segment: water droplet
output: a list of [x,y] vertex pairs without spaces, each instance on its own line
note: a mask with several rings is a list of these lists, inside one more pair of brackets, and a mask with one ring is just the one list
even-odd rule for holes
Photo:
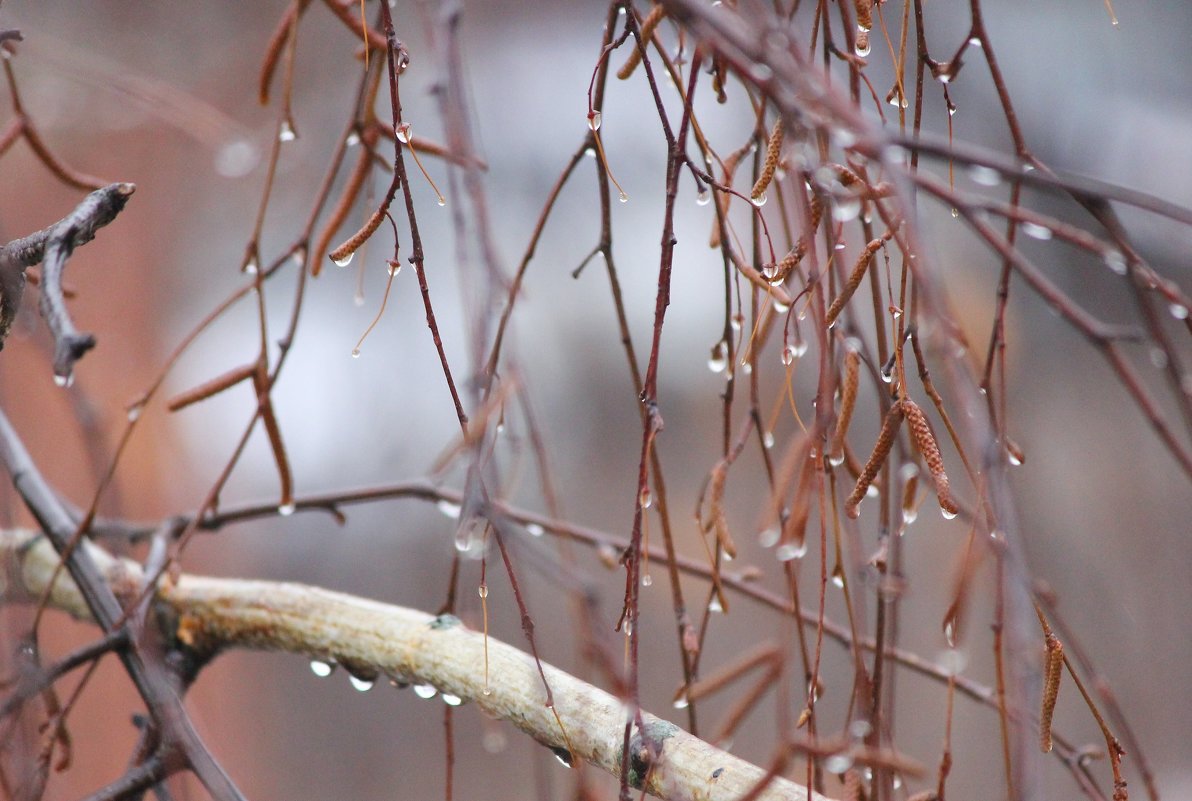
[[629,199],[628,195],[624,191],[620,191],[618,199],[622,203],[627,203]]
[[335,664],[332,662],[327,662],[319,660],[312,660],[310,663],[310,668],[313,674],[318,677],[326,677],[331,675],[335,669]]
[[127,418],[130,423],[136,422],[140,417],[143,411],[144,405],[140,403],[137,403],[130,407],[127,412]]
[[843,588],[845,583],[843,568],[838,564],[834,569],[831,578],[834,585],[839,588]]
[[846,197],[842,198],[836,198],[832,206],[832,216],[835,221],[840,222],[847,222],[856,218],[860,212],[861,208],[861,200],[856,197]]
[[355,347],[351,352],[351,357],[355,359],[360,357],[361,351],[359,347]]
[[542,537],[545,533],[544,529],[541,525],[534,523],[530,523],[525,526],[527,533],[534,537]]
[[552,747],[551,750],[555,757],[559,762],[559,763],[568,768],[572,768],[573,760],[571,753],[564,748]]
[[953,103],[949,102],[947,106],[947,111],[950,116],[954,116],[957,111],[957,106]]
[[696,196],[696,202],[698,206],[707,206],[711,200],[711,192],[705,187],[701,187]]
[[845,772],[852,766],[854,761],[852,756],[846,753],[839,753],[828,756],[824,763],[824,767],[827,772],[835,774],[841,774]]
[[639,496],[639,504],[643,510],[652,507],[652,495],[650,490],[647,486],[641,489]]
[[349,680],[352,687],[359,692],[368,692],[374,685],[374,681],[362,678],[349,674]]
[[486,584],[480,584],[478,587],[478,594],[480,598],[485,599],[488,597],[489,590]]
[[386,261],[387,265],[387,272],[390,277],[396,277],[399,275],[402,268],[402,263],[399,261],[390,259]]
[[743,315],[738,313],[733,315],[730,319],[730,328],[735,332],[739,332],[742,328],[744,320]]
[[350,148],[359,145],[360,141],[360,135],[355,131],[353,131],[346,136],[345,145]]
[[805,540],[798,542],[783,543],[775,551],[775,558],[781,562],[786,562],[801,559],[807,554],[807,545]]
[[486,684],[486,685],[482,690],[482,695],[487,696],[492,696],[492,688]]
[[764,548],[770,548],[777,544],[781,536],[781,529],[775,526],[766,529],[759,533],[758,538],[759,544]]
[[958,219],[960,215],[959,209],[955,207],[951,207],[951,215],[954,219]]
[[602,115],[600,111],[589,111],[587,115],[587,120],[589,128],[593,131],[597,131],[600,129],[602,121]]
[[229,178],[238,178],[249,174],[259,161],[259,155],[256,145],[244,139],[238,139],[229,142],[221,147],[216,154],[214,161],[216,170],[221,176]]
[[833,467],[838,467],[844,463],[845,458],[843,450],[839,453],[831,453],[828,457],[828,463]]
[[902,509],[902,519],[905,525],[909,525],[917,521],[918,511],[916,506],[912,505]]
[[795,360],[795,348],[787,344],[783,349],[781,356],[781,361],[784,366],[790,366]]
[[73,372],[69,372],[64,375],[55,373],[53,379],[56,385],[60,387],[70,387],[73,383],[74,378],[73,376]]
[[875,485],[871,484],[866,492],[866,498],[875,498],[879,497],[880,493],[878,489]]
[[863,38],[859,36],[856,41],[855,50],[855,54],[860,57],[867,57],[871,52],[871,46],[868,35]]
[[414,692],[419,698],[428,699],[432,698],[438,693],[434,686],[427,684],[417,684],[412,686]]
[[687,694],[683,693],[673,701],[672,708],[679,710],[688,708],[689,704],[689,700]]
[[904,483],[916,477],[920,474],[920,468],[913,462],[907,462],[900,466],[898,472],[899,477]]
[[834,128],[830,130],[830,138],[835,145],[843,150],[852,147],[856,142],[856,135],[850,130],[843,128]]
[[1044,241],[1052,239],[1053,233],[1050,228],[1030,222],[1022,222],[1022,230],[1024,234],[1033,238]]
[[1150,350],[1149,356],[1152,364],[1155,368],[1161,369],[1166,367],[1168,363],[1168,355],[1166,351],[1159,347],[1155,347]]
[[950,510],[941,506],[941,513],[942,517],[946,520],[951,520],[957,518],[957,512]]
[[1128,270],[1127,262],[1122,253],[1119,251],[1111,249],[1106,251],[1102,257],[1107,267],[1113,272],[1118,275],[1125,275]]
[[720,600],[719,595],[714,594],[708,604],[708,611],[712,613],[723,613],[723,607]]
[[998,171],[982,165],[974,165],[970,171],[970,176],[975,183],[985,186],[997,186],[1001,181],[1001,177]]
[[711,351],[711,355],[707,363],[709,369],[714,373],[721,373],[727,368],[727,343],[722,340],[715,344]]
[[449,706],[460,706],[463,700],[458,696],[452,694],[444,693],[441,696],[442,700]]
[[786,314],[791,308],[790,304],[783,301],[778,296],[774,296],[772,300],[772,308],[776,314]]
[[279,515],[285,517],[291,516],[296,511],[296,505],[293,501],[280,505],[279,505],[277,510]]
[[334,264],[339,267],[345,267],[349,265],[354,257],[355,253],[354,251],[339,259],[333,259]]
[[290,142],[296,139],[297,135],[290,120],[283,120],[283,121],[280,127],[278,137],[280,142]]
[[848,728],[849,734],[853,739],[861,740],[868,736],[872,731],[872,726],[867,720],[855,720],[850,723]]
[[984,47],[981,38],[973,36],[968,39],[968,45],[980,48]]
[[648,573],[647,573],[641,577],[641,583],[643,587],[648,587],[652,586],[653,581],[652,576]]
[[950,648],[955,648],[955,620],[949,617],[944,623],[943,632],[945,640]]
[[767,193],[763,192],[751,198],[751,202],[754,206],[759,208],[765,205],[768,198]]
[[409,144],[412,137],[412,127],[410,123],[403,122],[395,129],[395,135],[398,141],[404,144]]
[[966,668],[968,661],[967,655],[964,651],[954,648],[950,648],[941,652],[937,660],[938,665],[945,674],[951,676],[959,675]]
[[444,499],[438,501],[436,505],[439,512],[449,519],[458,519],[462,508],[457,504]]
[[1178,320],[1186,320],[1189,316],[1189,308],[1179,303],[1174,303],[1169,306],[1169,310],[1172,317]]
[[763,444],[766,449],[770,449],[774,447],[775,442],[775,438],[773,432],[768,431],[763,434]]

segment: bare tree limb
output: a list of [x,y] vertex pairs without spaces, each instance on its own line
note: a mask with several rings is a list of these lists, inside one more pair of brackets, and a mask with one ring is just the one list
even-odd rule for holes
[[114,183],[91,193],[68,215],[56,223],[34,234],[15,240],[0,248],[0,349],[8,334],[22,298],[26,269],[44,261],[41,288],[40,310],[53,335],[55,343],[54,373],[63,381],[69,378],[75,361],[96,344],[94,337],[76,330],[66,308],[62,294],[62,274],[67,260],[74,249],[94,239],[98,229],[113,221],[122,210],[135,189],[132,183]]
[[[158,619],[170,621],[173,631],[164,635],[204,656],[232,647],[283,651],[342,666],[365,681],[385,676],[400,683],[430,685],[441,693],[474,703],[487,715],[510,722],[564,758],[578,759],[616,775],[621,767],[621,744],[627,712],[623,701],[552,666],[543,664],[556,698],[556,710],[550,710],[533,656],[489,637],[487,643],[490,682],[486,688],[483,674],[485,638],[450,615],[439,616],[298,584],[182,575],[176,582],[158,589]],[[646,790],[659,798],[710,801],[742,798],[767,776],[767,771],[718,749],[662,719],[643,713],[643,724],[631,743],[629,784]],[[0,585],[0,600],[18,600],[39,594],[53,575],[58,557],[48,542],[31,531],[0,531],[0,561],[19,563],[5,573],[12,583]],[[141,567],[130,561],[118,560],[86,541],[79,546],[118,593],[140,587]],[[55,586],[50,603],[80,619],[92,619],[87,604],[75,583],[62,580]],[[755,798],[761,801],[783,799],[826,801],[791,781],[775,777]],[[649,753],[662,754],[651,762]],[[566,728],[566,741],[558,723]]]

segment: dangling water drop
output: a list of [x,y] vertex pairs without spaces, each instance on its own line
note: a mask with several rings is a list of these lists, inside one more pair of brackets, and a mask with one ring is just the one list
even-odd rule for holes
[[760,208],[766,204],[768,198],[767,193],[763,192],[758,195],[751,198],[751,203],[756,207]]
[[710,359],[707,362],[709,370],[715,373],[721,373],[727,368],[727,343],[722,340],[712,347]]
[[834,569],[832,575],[832,583],[839,588],[843,588],[845,583],[843,568],[838,564]]
[[619,191],[619,202],[623,203],[627,203],[629,199],[628,195],[623,191]]
[[706,206],[711,200],[711,192],[705,187],[701,187],[696,197],[696,203],[700,206]]
[[335,671],[335,664],[332,662],[327,662],[319,660],[312,660],[310,663],[310,669],[314,675],[321,678],[329,676]]
[[650,490],[648,487],[644,487],[640,492],[639,497],[639,504],[643,510],[648,509],[652,506],[652,495]]
[[1126,260],[1121,252],[1116,250],[1108,250],[1103,255],[1104,262],[1111,271],[1118,275],[1125,275],[1129,269]]
[[770,527],[759,533],[758,538],[759,545],[764,548],[768,548],[772,547],[777,543],[781,536],[781,529],[777,527]]
[[541,525],[534,523],[530,523],[525,526],[527,533],[534,537],[542,537],[545,533],[544,529]]
[[387,260],[387,272],[390,277],[397,277],[402,269],[402,264],[398,261],[390,259],[391,260]]
[[648,587],[652,586],[653,581],[651,576],[648,572],[642,576],[641,581],[641,585],[644,587]]
[[431,699],[438,693],[434,686],[427,684],[418,684],[413,686],[413,691],[419,698],[426,699]]
[[127,418],[130,423],[133,423],[139,420],[144,408],[144,404],[138,403],[130,407],[127,412]]
[[293,501],[280,505],[277,510],[279,515],[283,517],[291,516],[296,511],[296,505]]
[[398,141],[404,144],[409,144],[412,137],[412,127],[410,123],[403,123],[398,125],[395,131],[395,135]]
[[463,700],[458,696],[452,694],[444,693],[441,696],[442,700],[449,706],[460,706]]
[[349,680],[352,687],[359,692],[367,692],[375,685],[373,680],[364,679],[351,674],[349,674]]
[[1024,234],[1033,238],[1044,241],[1052,239],[1053,233],[1050,228],[1030,222],[1022,222],[1022,230]]
[[62,375],[55,373],[53,379],[56,385],[63,388],[70,387],[73,383],[74,378],[73,376],[73,372],[69,372],[64,375]]
[[587,117],[588,127],[594,132],[600,129],[602,121],[602,115],[600,111],[589,111]]
[[970,176],[974,182],[980,185],[992,187],[999,185],[1001,181],[1001,177],[999,172],[983,165],[974,165],[970,171]]
[[786,345],[783,349],[781,356],[781,361],[784,366],[790,366],[794,361],[796,357],[796,353],[795,348],[791,345]]
[[480,584],[478,587],[478,594],[481,599],[487,599],[489,590],[487,584]]
[[708,611],[712,613],[723,613],[723,608],[718,594],[714,594],[708,604]]
[[438,501],[436,506],[440,513],[450,519],[458,519],[462,508],[457,504],[444,499]]
[[832,216],[835,221],[840,222],[847,222],[856,218],[860,212],[861,208],[861,202],[859,198],[854,197],[836,198],[832,206]]
[[354,251],[339,259],[333,259],[334,264],[339,267],[345,267],[349,265],[353,259],[355,253]]
[[290,120],[287,119],[283,121],[279,130],[278,138],[281,143],[290,142],[296,139],[297,135]]
[[361,354],[361,351],[359,347],[355,347],[351,352],[351,357],[355,359],[359,358]]
[[807,545],[805,539],[804,541],[785,543],[778,546],[775,551],[775,558],[781,562],[786,562],[801,559],[806,555],[807,549]]

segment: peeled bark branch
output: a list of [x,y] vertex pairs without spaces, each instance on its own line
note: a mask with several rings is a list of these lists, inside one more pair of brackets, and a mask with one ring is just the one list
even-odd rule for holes
[[[533,657],[511,646],[488,637],[489,684],[484,679],[484,636],[468,629],[454,616],[438,616],[298,584],[182,575],[176,583],[161,587],[156,597],[159,615],[174,630],[162,632],[168,640],[210,655],[231,647],[284,651],[339,665],[364,680],[387,677],[403,683],[433,685],[438,691],[476,704],[484,714],[508,721],[544,745],[617,775],[622,765],[621,750],[626,711],[623,701],[552,666],[542,665],[556,698],[554,711],[545,705],[546,694]],[[640,788],[644,774],[647,792],[662,799],[713,801],[742,798],[766,776],[765,770],[715,748],[666,721],[643,713],[644,728],[632,740],[630,784]],[[58,557],[45,539],[29,531],[0,532],[0,560],[12,566],[0,574],[0,602],[37,597],[52,574]],[[83,544],[118,596],[136,593],[142,579],[141,568],[133,562],[116,559],[89,542]],[[82,619],[89,619],[88,607],[72,581],[60,578],[50,599],[53,606]],[[790,781],[774,777],[756,800],[809,799],[806,789]],[[827,801],[814,792],[810,801]]]

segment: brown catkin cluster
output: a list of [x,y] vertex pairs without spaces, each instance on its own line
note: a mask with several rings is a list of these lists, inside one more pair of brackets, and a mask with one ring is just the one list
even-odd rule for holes
[[826,324],[831,327],[842,310],[855,292],[867,271],[874,254],[882,246],[884,239],[880,238],[871,241],[867,244],[857,260],[844,286],[829,308],[826,317]]
[[783,121],[780,116],[775,122],[768,139],[766,155],[761,172],[751,191],[751,199],[758,202],[765,194],[774,176],[779,161],[780,153],[784,138],[784,126]]
[[916,448],[924,458],[935,484],[939,504],[942,510],[949,515],[955,515],[958,509],[950,494],[950,485],[943,465],[943,461],[934,435],[923,411],[914,401],[907,398],[901,401]]
[[854,348],[847,348],[844,359],[844,371],[841,388],[841,404],[831,448],[830,455],[833,460],[837,462],[843,461],[844,455],[844,443],[855,405],[859,381],[860,354]]
[[617,77],[621,80],[626,80],[630,78],[641,61],[641,51],[649,44],[655,30],[665,16],[664,8],[660,5],[655,5],[640,25],[640,47],[633,47],[624,64],[618,72]]
[[891,449],[904,416],[903,403],[895,403],[891,407],[884,420],[878,439],[870,456],[857,479],[855,487],[845,502],[845,513],[852,519],[859,517],[859,504],[866,494],[871,484],[884,463]]
[[1054,710],[1058,696],[1058,692],[1063,669],[1063,647],[1061,642],[1053,633],[1048,633],[1046,644],[1043,693],[1040,720],[1040,746],[1044,753],[1052,751],[1052,723]]

